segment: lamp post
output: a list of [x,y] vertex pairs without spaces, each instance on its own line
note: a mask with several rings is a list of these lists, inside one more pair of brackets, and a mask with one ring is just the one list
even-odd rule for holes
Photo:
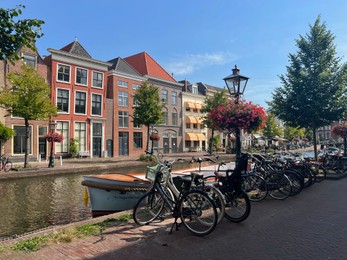
[[[223,79],[225,82],[227,86],[229,94],[235,98],[235,104],[239,104],[239,97],[243,94],[247,84],[249,78],[245,76],[240,75],[240,68],[239,70],[235,64],[235,69],[232,69],[232,74],[228,76]],[[235,130],[236,144],[235,142],[236,154],[236,164],[237,164],[241,155],[241,138],[240,140],[241,134],[240,129],[237,127]]]
[[[51,143],[51,147],[49,159],[49,163],[48,167],[51,168],[55,167],[54,166],[54,164],[53,149],[54,141],[52,137]],[[51,134],[53,134],[56,128],[57,123],[53,121],[50,121],[49,123],[49,127]]]

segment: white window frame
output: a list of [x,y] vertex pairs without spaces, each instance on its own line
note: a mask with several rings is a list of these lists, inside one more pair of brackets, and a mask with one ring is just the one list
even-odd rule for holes
[[[82,115],[86,115],[88,110],[88,101],[87,103],[88,97],[88,93],[85,91],[76,90],[75,92],[74,99],[74,114]],[[83,113],[76,112],[76,102],[77,92],[85,93],[86,97],[85,95],[85,112]]]
[[[75,84],[77,85],[84,86],[88,86],[88,69],[87,69],[80,67],[76,67],[75,70]],[[77,71],[78,69],[83,70],[87,71],[86,72],[86,84],[80,83],[77,82]]]
[[[79,149],[79,151],[87,151],[87,123],[85,122],[75,121],[74,124],[74,138],[78,138],[79,140],[79,145],[78,143]],[[79,124],[84,124],[85,128],[84,130],[85,134],[84,139],[84,147],[81,147],[81,140],[80,136],[77,136],[76,133],[76,128],[77,130],[76,125]],[[83,131],[79,131],[77,132],[81,132]],[[80,128],[77,129],[80,130]]]
[[125,91],[118,91],[118,106],[123,107],[128,107],[129,105],[129,93]]
[[[104,73],[102,72],[93,70],[92,73],[92,87],[95,88],[99,89],[103,89],[104,85]],[[102,74],[101,75],[101,79],[102,79],[101,83],[101,87],[97,86],[94,85],[94,73]]]
[[118,80],[117,82],[117,86],[120,87],[124,88],[128,88],[128,82],[123,80]]
[[[90,102],[91,106],[91,115],[96,116],[97,116],[101,117],[102,115],[102,111],[103,113],[102,109],[103,105],[103,96],[101,94],[97,93],[91,93],[91,104]],[[100,115],[98,114],[93,114],[93,97],[94,95],[101,96],[101,100],[100,105],[101,103],[100,111]]]
[[70,112],[70,105],[71,101],[70,103],[71,99],[70,91],[69,89],[61,88],[57,88],[56,93],[57,93],[56,96],[56,105],[58,108],[58,90],[61,90],[68,91],[68,109],[67,113],[66,111],[58,111],[59,114],[69,114]]
[[29,66],[30,66],[32,65],[27,64],[25,60],[25,56],[26,57],[30,58],[27,60],[33,60],[34,62],[34,66],[31,67],[36,68],[37,66],[37,56],[27,54],[23,53],[22,52],[22,57],[23,63]]
[[[71,65],[64,64],[60,63],[57,64],[57,68],[56,81],[58,82],[67,83],[71,83]],[[69,67],[69,81],[60,80],[58,79],[59,71],[59,66],[62,66]]]

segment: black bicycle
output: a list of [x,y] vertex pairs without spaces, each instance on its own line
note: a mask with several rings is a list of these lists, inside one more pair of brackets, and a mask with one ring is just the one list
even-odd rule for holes
[[174,227],[178,230],[179,225],[177,221],[179,217],[184,226],[193,234],[199,236],[203,236],[207,235],[213,231],[217,224],[218,216],[216,207],[213,201],[208,195],[208,194],[200,189],[195,189],[191,188],[192,180],[192,176],[182,176],[181,182],[182,186],[179,193],[178,198],[175,199],[170,190],[162,186],[161,182],[165,174],[170,174],[170,166],[159,164],[158,166],[146,168],[152,173],[148,174],[154,176],[153,184],[146,194],[142,196],[134,207],[133,218],[136,223],[140,225],[147,225],[160,217],[170,212],[175,219],[170,231],[170,234]]
[[7,157],[4,155],[2,155],[0,161],[0,171],[4,170],[6,172],[10,171],[12,168],[12,163],[9,158],[9,156]]

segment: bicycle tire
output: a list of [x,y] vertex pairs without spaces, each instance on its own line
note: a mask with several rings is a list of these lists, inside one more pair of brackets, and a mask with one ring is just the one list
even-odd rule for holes
[[247,193],[242,190],[238,191],[228,192],[224,193],[226,202],[225,213],[224,217],[230,221],[233,222],[241,222],[248,218],[249,215],[251,210],[251,204],[248,196]]
[[289,179],[286,175],[279,173],[275,172],[273,173],[269,173],[266,177],[265,179],[267,183],[268,189],[268,194],[273,198],[279,200],[283,200],[289,197],[291,193],[292,187],[292,185]]
[[266,182],[264,178],[258,175],[254,174],[247,174],[242,176],[241,181],[241,186],[242,190],[246,192],[250,200],[250,201],[257,202],[261,201],[266,198],[266,197],[268,193]]
[[152,222],[159,217],[164,207],[164,201],[161,196],[159,192],[153,189],[142,196],[137,203],[134,208],[133,213],[133,218],[135,222],[136,223],[140,225],[146,225]]
[[7,172],[11,170],[12,168],[12,162],[8,162],[4,164],[4,171]]
[[205,184],[205,191],[214,202],[216,206],[218,218],[217,223],[218,224],[223,220],[225,212],[225,202],[224,197],[220,190],[216,188],[213,184]]
[[304,181],[304,185],[303,187],[304,189],[312,185],[313,183],[313,175],[306,167],[302,166],[298,165],[300,166],[293,166],[288,169],[293,170],[294,170],[298,172],[303,179]]
[[189,231],[195,235],[200,236],[205,236],[211,233],[215,228],[217,224],[218,219],[217,210],[215,205],[213,201],[205,192],[198,190],[191,190],[184,194],[179,202],[178,208],[180,213],[180,218],[183,224]]
[[292,186],[292,187],[291,191],[290,196],[295,196],[301,193],[302,190],[304,186],[304,181],[303,179],[297,172],[289,170],[286,170],[282,173],[284,174],[288,177],[291,182]]
[[327,171],[325,167],[323,165],[319,164],[311,164],[310,166],[310,170],[312,171],[314,176],[315,182],[320,182],[326,179]]

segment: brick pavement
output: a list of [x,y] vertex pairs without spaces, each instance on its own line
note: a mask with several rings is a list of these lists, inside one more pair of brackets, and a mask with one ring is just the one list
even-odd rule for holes
[[233,223],[223,220],[209,236],[201,238],[192,235],[182,227],[179,231],[175,231],[170,236],[167,231],[173,219],[169,219],[164,223],[156,223],[150,226],[140,227],[130,223],[106,229],[101,236],[95,236],[76,240],[71,243],[49,246],[37,252],[26,254],[0,254],[0,259],[120,259],[124,260],[131,259],[347,259],[347,226],[345,222],[347,218],[347,177],[339,180],[327,180],[309,187],[300,194],[283,201],[277,201],[269,198],[259,203],[252,203],[252,210],[249,218],[242,223]]

